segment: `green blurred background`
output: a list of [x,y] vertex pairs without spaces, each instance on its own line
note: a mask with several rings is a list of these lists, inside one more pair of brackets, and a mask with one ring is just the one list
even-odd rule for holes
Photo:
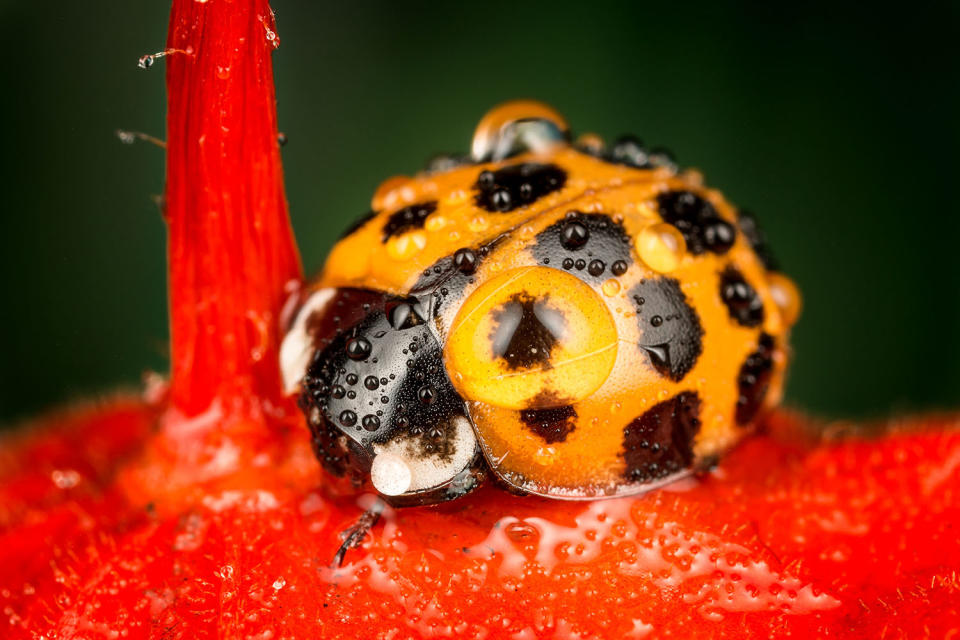
[[[682,165],[702,168],[710,183],[758,215],[786,272],[796,278],[805,295],[805,312],[795,332],[795,358],[788,394],[790,404],[832,418],[878,416],[918,409],[960,408],[960,207],[957,199],[960,3],[915,3],[887,13],[877,5],[774,8],[766,4],[554,3],[349,3],[274,1],[282,44],[274,55],[289,202],[306,269],[315,272],[338,232],[366,208],[377,182],[393,174],[415,172],[433,152],[466,150],[473,126],[487,108],[506,99],[531,96],[551,103],[567,116],[576,131],[593,130],[609,138],[626,131],[673,150]],[[164,136],[163,62],[146,71],[136,69],[137,58],[164,47],[167,3],[92,1],[0,4],[7,62],[2,66],[3,196],[0,261],[7,292],[2,312],[3,357],[0,372],[0,423],[9,424],[49,406],[123,386],[136,388],[144,371],[166,369],[164,227],[151,196],[163,190],[163,151],[148,144],[122,145],[112,133],[119,127]]]

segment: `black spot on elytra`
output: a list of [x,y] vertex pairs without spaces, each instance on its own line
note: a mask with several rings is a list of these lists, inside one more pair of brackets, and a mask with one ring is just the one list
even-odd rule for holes
[[504,167],[497,170],[486,170],[481,172],[473,188],[480,191],[475,197],[476,204],[488,211],[503,213],[531,204],[540,198],[561,189],[566,182],[566,173],[558,166],[549,164],[523,163]]
[[690,191],[668,191],[657,196],[659,211],[664,221],[675,226],[684,236],[688,248],[695,256],[707,251],[720,255],[727,252],[732,246],[735,240],[736,230],[734,226],[722,218],[710,202]]
[[369,469],[374,443],[400,442],[407,446],[408,455],[436,456],[447,461],[456,451],[456,420],[467,419],[465,404],[451,384],[444,367],[442,349],[429,323],[424,321],[416,298],[398,298],[383,292],[339,288],[333,301],[307,323],[318,326],[313,334],[315,349],[304,378],[300,403],[309,420],[315,450],[323,465],[333,473],[362,479]]
[[520,419],[523,424],[548,444],[563,443],[576,426],[576,411],[571,405],[541,409],[528,409],[520,411]]
[[437,209],[437,201],[428,201],[407,206],[391,214],[384,225],[383,230],[382,241],[386,242],[391,237],[400,235],[410,230],[422,228],[427,217]]
[[738,396],[735,414],[736,422],[741,425],[747,424],[753,420],[761,406],[768,391],[773,372],[773,355],[775,347],[774,337],[762,332],[759,339],[757,349],[748,356],[741,367],[737,378]]
[[[538,233],[531,251],[538,262],[567,270],[586,281],[596,283],[615,275],[622,275],[633,261],[630,238],[622,225],[605,213],[585,213],[573,211]],[[613,265],[618,263],[617,269],[613,269]]]
[[773,271],[779,270],[778,263],[773,254],[770,248],[765,234],[758,224],[754,214],[744,211],[740,211],[738,215],[738,225],[745,238],[746,238],[766,269]]
[[346,238],[364,226],[377,215],[376,211],[371,210],[353,221],[340,235],[338,239]]
[[551,362],[551,353],[564,333],[566,321],[562,313],[549,305],[549,298],[535,299],[523,293],[517,293],[507,302],[493,312],[495,325],[489,337],[494,358],[502,358],[511,370],[526,369],[537,366],[542,367],[549,367]]
[[764,309],[762,300],[757,292],[745,279],[739,270],[730,265],[722,272],[720,280],[720,296],[728,311],[731,318],[743,327],[757,327],[764,321]]
[[640,347],[649,357],[651,363],[658,372],[674,381],[680,381],[694,366],[702,351],[702,340],[704,332],[697,312],[687,301],[676,279],[661,277],[653,279],[644,279],[629,291],[630,298],[634,302],[642,333]]
[[696,392],[685,391],[670,399],[657,404],[629,423],[624,429],[624,443],[625,475],[628,480],[634,482],[652,482],[666,477],[690,467],[693,461],[693,444],[701,425],[700,416],[701,402]]

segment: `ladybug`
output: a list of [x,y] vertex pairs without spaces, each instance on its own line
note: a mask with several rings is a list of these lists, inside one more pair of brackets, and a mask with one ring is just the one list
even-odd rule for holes
[[389,178],[374,194],[371,212],[355,222],[335,245],[318,279],[301,292],[281,349],[281,366],[288,391],[297,394],[310,426],[314,450],[327,471],[373,487],[389,504],[400,506],[436,503],[464,496],[490,477],[516,493],[567,499],[592,499],[641,493],[707,467],[753,428],[759,415],[780,401],[786,364],[788,333],[800,310],[800,296],[794,284],[777,270],[755,221],[705,185],[699,172],[679,169],[667,152],[648,149],[636,138],[624,137],[609,146],[593,134],[573,140],[564,118],[547,105],[522,100],[496,107],[478,123],[469,155],[438,156],[417,176]]

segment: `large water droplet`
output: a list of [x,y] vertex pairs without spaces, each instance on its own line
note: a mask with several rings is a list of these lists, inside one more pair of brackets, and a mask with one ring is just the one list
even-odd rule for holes
[[656,272],[667,273],[677,269],[686,251],[686,243],[681,233],[672,225],[665,223],[657,223],[644,228],[636,238],[635,245],[638,254],[645,264]]

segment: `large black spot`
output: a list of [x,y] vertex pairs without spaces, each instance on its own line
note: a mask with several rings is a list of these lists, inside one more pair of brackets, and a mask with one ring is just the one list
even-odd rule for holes
[[563,218],[552,224],[537,235],[532,250],[534,257],[542,264],[569,271],[586,281],[598,283],[614,275],[621,275],[632,262],[631,241],[623,226],[607,214],[571,211]]
[[563,443],[576,426],[576,411],[571,405],[540,409],[527,409],[520,412],[521,422],[533,432],[544,440],[548,444]]
[[640,347],[649,357],[651,363],[657,371],[675,381],[680,381],[694,366],[702,351],[702,340],[704,333],[698,314],[688,303],[676,279],[662,277],[653,279],[644,279],[628,292],[635,305],[642,333]]
[[626,426],[624,430],[624,443],[625,475],[628,480],[634,482],[651,482],[661,479],[690,467],[693,461],[693,443],[701,425],[700,416],[700,399],[696,392],[687,391],[654,406]]
[[437,207],[437,201],[430,201],[411,205],[403,208],[390,215],[383,228],[383,234],[382,239],[384,243],[391,237],[400,235],[413,229],[418,229],[423,227],[427,217],[435,211]]
[[739,270],[730,265],[722,272],[720,280],[720,296],[728,311],[730,317],[743,327],[758,327],[764,321],[764,309],[762,300],[757,292],[745,279]]
[[740,211],[738,215],[738,225],[741,231],[752,247],[766,269],[773,271],[779,270],[778,263],[772,252],[768,243],[766,235],[761,228],[753,214],[745,211]]
[[734,244],[736,231],[734,226],[722,218],[710,202],[690,191],[668,191],[657,196],[659,211],[664,221],[675,226],[684,236],[688,249],[696,256],[707,250],[719,255],[726,253]]
[[493,358],[502,358],[510,369],[515,370],[536,367],[549,367],[551,362],[551,353],[566,330],[566,321],[561,311],[550,306],[549,298],[535,299],[522,293],[517,293],[507,302],[493,312],[495,325],[490,336]]
[[735,417],[737,423],[743,425],[751,422],[759,410],[768,391],[773,372],[773,355],[775,347],[775,342],[773,337],[763,332],[760,336],[757,349],[748,356],[741,367],[737,378],[738,398],[736,406]]
[[338,239],[342,239],[347,237],[357,231],[378,214],[372,210],[354,220],[340,235]]
[[560,190],[565,184],[566,174],[559,166],[549,164],[524,163],[508,166],[494,171],[488,170],[481,172],[472,188],[480,190],[475,197],[476,204],[490,212],[508,212],[529,204],[550,193]]
[[428,323],[424,322],[421,303],[413,298],[398,298],[382,292],[352,289],[339,289],[335,300],[311,324],[316,326],[313,357],[305,376],[301,402],[309,418],[318,455],[329,470],[340,475],[347,472],[363,474],[373,455],[372,444],[402,439],[424,455],[447,457],[454,453],[456,420],[467,416],[464,403],[452,386],[444,368],[441,348]]

